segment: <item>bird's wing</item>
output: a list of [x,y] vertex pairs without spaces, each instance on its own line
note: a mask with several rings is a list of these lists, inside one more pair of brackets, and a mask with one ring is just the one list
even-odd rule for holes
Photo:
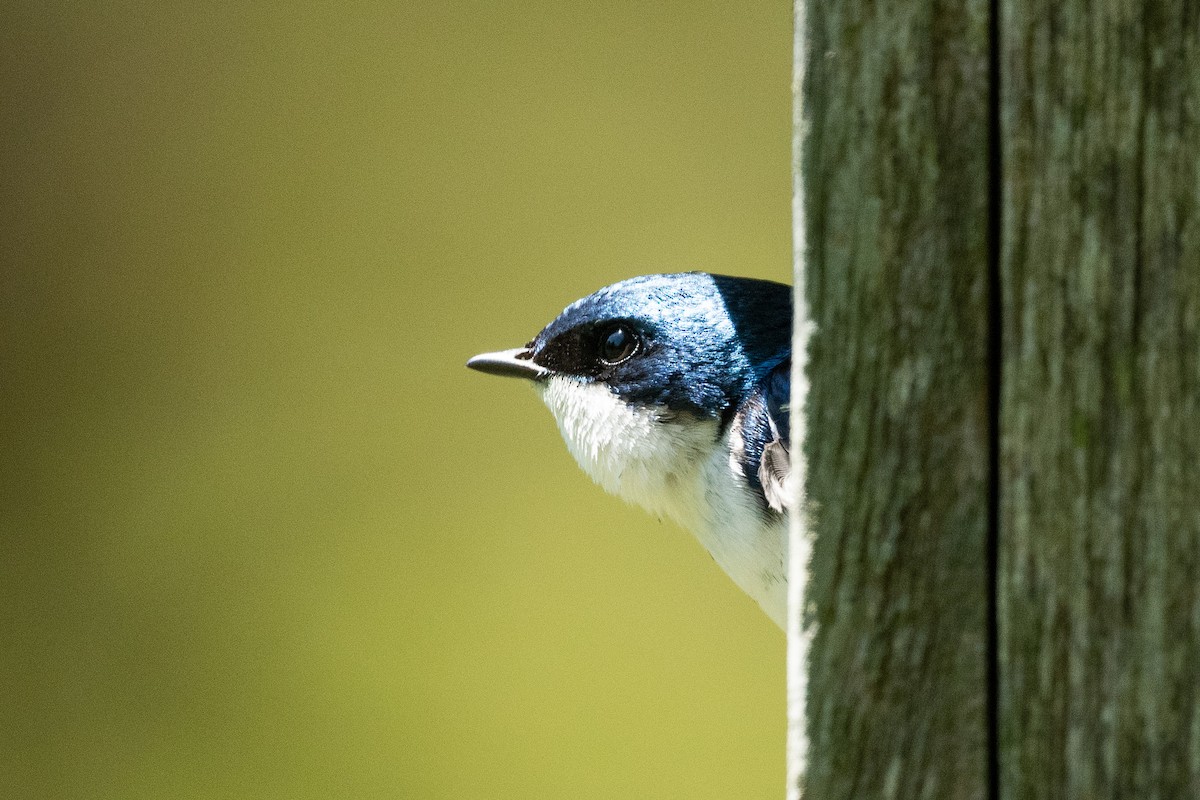
[[764,497],[773,510],[781,512],[792,505],[792,498],[788,479],[790,475],[790,378],[791,364],[789,358],[772,370],[765,379],[764,392],[768,424],[773,437],[765,443],[758,473]]
[[791,365],[789,357],[771,369],[764,377],[738,413],[736,436],[741,440],[734,444],[742,472],[752,487],[760,491],[765,505],[774,512],[782,513],[793,504],[789,485],[790,467],[789,432],[790,373]]

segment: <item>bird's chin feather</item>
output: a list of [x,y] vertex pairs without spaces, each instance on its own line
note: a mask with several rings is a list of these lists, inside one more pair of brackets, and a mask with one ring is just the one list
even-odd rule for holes
[[731,471],[727,437],[721,438],[717,421],[697,419],[687,414],[665,414],[654,407],[631,406],[602,383],[560,375],[535,384],[554,416],[568,448],[585,472],[606,490],[661,517],[670,518],[693,532],[729,576],[782,628],[786,612],[786,520],[782,514],[764,515],[741,475]]
[[603,384],[569,376],[557,375],[538,385],[544,402],[552,412],[569,450],[582,469],[607,491],[660,516],[670,517],[690,528],[696,523],[690,506],[701,467],[716,446],[717,422],[676,415],[664,408],[631,406]]

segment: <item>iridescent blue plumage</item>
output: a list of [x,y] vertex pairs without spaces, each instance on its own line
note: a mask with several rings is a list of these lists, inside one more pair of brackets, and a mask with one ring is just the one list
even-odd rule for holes
[[[700,273],[640,276],[614,284],[572,304],[529,345],[534,362],[551,369],[563,370],[605,383],[627,401],[661,404],[670,410],[726,420],[761,379],[790,354],[791,318],[791,288],[778,283]],[[591,358],[597,327],[624,320],[635,327],[647,346],[638,358],[610,368]]]

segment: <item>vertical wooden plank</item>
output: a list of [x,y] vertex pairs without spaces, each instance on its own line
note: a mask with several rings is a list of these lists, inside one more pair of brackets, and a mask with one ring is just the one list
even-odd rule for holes
[[1200,5],[1193,0],[1002,0],[1001,91],[1003,162],[1002,260],[1003,354],[1001,441],[1000,635],[1001,785],[1004,798],[1200,798]]
[[986,646],[989,425],[988,400],[988,4],[979,0],[828,1],[808,3],[809,53],[806,110],[811,127],[803,164],[808,211],[807,291],[815,326],[811,347],[807,489],[816,530],[807,609],[815,629],[809,671],[809,756],[805,792],[810,798],[983,798],[987,792]]
[[812,324],[806,289],[807,261],[807,206],[802,165],[809,129],[803,103],[807,95],[808,37],[807,0],[794,0],[793,33],[792,181],[793,187],[792,209],[794,294],[790,407],[789,411],[792,491],[796,493],[789,519],[787,641],[787,679],[786,800],[802,800],[808,757],[808,677],[813,629],[805,617],[805,606],[808,595],[808,578],[812,557],[813,531],[807,510],[807,498],[808,358]]

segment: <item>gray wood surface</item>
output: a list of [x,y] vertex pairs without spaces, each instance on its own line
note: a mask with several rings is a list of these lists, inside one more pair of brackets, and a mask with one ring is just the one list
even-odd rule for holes
[[1200,798],[1200,4],[1193,0],[1131,0],[1100,3],[1077,0],[1005,0],[1001,22],[1003,344],[1000,557],[1001,796],[1005,798]]
[[[807,797],[836,798],[1132,798],[1200,798],[1200,3],[1195,0],[1001,0],[992,43],[987,4],[834,1],[808,4],[807,145],[803,160],[808,242],[805,288],[816,326],[811,348],[807,488],[815,534],[807,610],[816,632],[809,665]],[[993,476],[999,487],[995,575],[988,560],[988,485]],[[989,579],[997,587],[998,650],[987,653]],[[989,162],[989,91],[997,91],[999,161]],[[997,729],[991,738],[987,711],[989,663],[998,677]],[[998,342],[989,341],[989,273],[998,287]],[[989,424],[999,414],[999,475],[990,475]],[[989,213],[999,212],[998,239],[988,242]],[[999,408],[988,400],[999,376]]]
[[818,800],[885,797],[975,800],[987,794],[986,664],[987,552],[989,456],[988,399],[988,5],[977,0],[954,3],[906,0],[870,2],[808,2],[809,49],[806,108],[811,124],[803,165],[808,211],[807,293],[816,327],[811,347],[807,489],[816,531],[807,608],[816,627],[809,672],[809,758],[805,796]]

